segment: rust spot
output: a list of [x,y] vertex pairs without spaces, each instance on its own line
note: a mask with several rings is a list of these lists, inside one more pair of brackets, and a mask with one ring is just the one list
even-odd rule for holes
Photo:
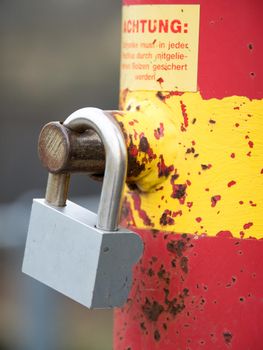
[[154,322],[157,321],[160,315],[164,310],[164,307],[161,305],[156,301],[154,301],[151,303],[147,297],[145,303],[142,307],[142,310],[147,319]]
[[191,153],[195,153],[195,150],[192,146],[191,148],[187,148],[186,152],[187,154]]
[[182,257],[180,261],[180,266],[182,270],[184,273],[188,273],[188,258],[186,257]]
[[165,210],[162,215],[160,219],[160,224],[165,226],[168,225],[172,225],[174,224],[174,220],[171,216],[171,211],[167,210]]
[[161,101],[165,101],[165,97],[166,98],[162,93],[163,92],[158,91],[156,94],[156,95]]
[[174,269],[176,266],[176,259],[172,259],[171,264],[171,265]]
[[148,269],[148,270],[147,274],[151,277],[155,275],[155,274],[152,268]]
[[236,181],[233,180],[229,182],[227,186],[230,187],[231,187],[236,184]]
[[156,156],[153,152],[152,148],[151,148],[147,139],[142,133],[140,136],[139,151],[146,153],[149,157],[150,162],[151,160],[156,158]]
[[175,253],[178,257],[182,257],[183,253],[184,252],[186,248],[186,244],[184,240],[180,240],[174,241],[176,240],[171,240],[171,241],[167,243],[167,250],[172,253]]
[[144,135],[143,137],[141,137],[139,145],[139,150],[145,153],[147,153],[149,149],[149,144],[147,139]]
[[135,157],[131,156],[129,152],[128,153],[128,167],[127,176],[130,177],[137,177],[139,176],[141,172],[145,170],[145,165],[144,163],[140,163]]
[[161,337],[159,331],[157,330],[155,330],[154,335],[154,339],[157,341],[159,341]]
[[224,332],[223,334],[224,340],[226,344],[230,344],[232,341],[233,336],[232,335],[230,332]]
[[140,323],[140,328],[144,331],[146,331],[145,323],[143,322]]
[[138,186],[137,187],[136,183],[130,182],[128,183],[127,184],[127,185],[130,191],[139,191]]
[[171,315],[175,316],[183,311],[184,307],[185,309],[184,299],[182,295],[179,295],[179,300],[176,299],[178,298],[174,298],[171,300],[169,300],[167,294],[166,296],[165,302],[167,305],[167,313],[168,311]]
[[170,280],[169,273],[165,272],[167,271],[165,270],[163,265],[161,265],[159,270],[157,274],[159,278],[163,280],[168,284],[170,283]]
[[175,180],[174,176],[172,176],[170,182],[172,186],[172,192],[171,197],[173,198],[180,199],[185,196],[186,192],[186,187],[188,187],[184,184],[174,184]]
[[189,296],[189,289],[188,288],[184,288],[183,291],[183,295],[185,296]]

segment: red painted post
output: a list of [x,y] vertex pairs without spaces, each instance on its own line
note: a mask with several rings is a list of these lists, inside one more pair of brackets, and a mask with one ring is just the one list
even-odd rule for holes
[[[145,244],[144,255],[135,268],[133,288],[126,305],[115,312],[114,350],[219,350],[223,349],[246,350],[261,350],[263,346],[262,336],[263,326],[263,275],[261,267],[263,263],[263,224],[261,216],[257,213],[254,220],[243,222],[243,205],[247,205],[249,216],[262,207],[262,186],[254,188],[255,178],[251,177],[246,186],[241,186],[238,192],[233,194],[234,202],[226,202],[223,194],[211,193],[209,202],[187,202],[187,198],[195,195],[193,179],[185,185],[174,185],[172,193],[167,200],[169,206],[158,220],[154,217],[161,202],[154,203],[152,190],[147,193],[134,189],[128,192],[123,211],[123,225],[131,226],[143,237]],[[197,90],[192,93],[189,104],[182,109],[185,123],[179,132],[187,136],[188,119],[187,107],[191,105],[191,98],[200,94],[205,106],[209,101],[216,109],[216,115],[222,110],[221,120],[211,114],[210,125],[233,117],[224,110],[234,100],[236,104],[231,113],[240,113],[241,128],[250,151],[243,155],[251,161],[250,166],[243,166],[243,156],[240,152],[239,165],[234,168],[219,168],[203,193],[220,180],[221,173],[234,174],[244,185],[246,173],[249,178],[253,168],[259,177],[263,172],[262,154],[253,158],[251,151],[254,146],[247,121],[252,115],[257,121],[256,134],[262,127],[263,70],[262,27],[263,1],[257,0],[123,0],[124,6],[154,5],[158,14],[161,10],[159,5],[178,5],[200,4],[200,21]],[[128,111],[135,106],[148,106],[145,89],[136,89],[136,95],[129,96],[131,89],[121,91],[123,108]],[[168,181],[154,191],[163,191],[177,180],[177,173],[172,174],[178,163],[187,165],[186,158],[180,159],[180,153],[173,165],[169,167],[158,165],[159,175],[162,168]],[[169,112],[171,96],[186,98],[190,93],[185,90],[160,91],[156,90],[156,109],[161,101]],[[216,146],[219,155],[215,161],[220,165],[225,153],[220,151],[240,123],[235,123],[229,129],[226,139],[222,138]],[[205,214],[196,217],[194,225],[190,219],[192,204]],[[211,223],[211,207],[218,211],[219,219]],[[254,109],[243,114],[240,110],[245,103],[252,103],[249,108]],[[227,148],[227,155],[233,160],[238,152]],[[251,200],[244,204],[241,193],[251,194]],[[160,129],[155,129],[155,136],[158,140],[164,132]],[[237,183],[233,179],[224,187],[231,188]],[[196,131],[195,142],[205,137]],[[262,138],[258,137],[256,146],[262,149]],[[255,193],[261,194],[256,204],[252,199]],[[209,171],[210,165],[203,164],[201,170]],[[136,128],[137,120],[133,119],[130,129]],[[195,175],[189,174],[196,182],[201,172]],[[239,232],[234,229],[239,223],[243,229]],[[170,150],[174,147],[176,141],[171,141]],[[159,79],[161,90],[164,79]],[[176,200],[171,206],[171,196]],[[237,213],[231,218],[231,211]],[[198,225],[198,231],[191,228]],[[253,228],[253,234],[247,233]],[[205,230],[206,221],[209,228]],[[225,213],[222,217],[219,210]],[[185,222],[179,221],[186,217]],[[206,213],[203,206],[208,208]]]

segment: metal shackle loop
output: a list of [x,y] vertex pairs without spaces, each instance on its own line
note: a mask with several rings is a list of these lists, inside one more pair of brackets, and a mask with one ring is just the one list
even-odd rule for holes
[[103,183],[97,217],[97,228],[108,231],[114,231],[118,229],[118,225],[120,214],[122,196],[126,178],[127,166],[127,150],[123,134],[119,125],[115,119],[108,113],[96,108],[83,108],[72,113],[62,124],[73,131],[82,132],[89,128],[91,128],[97,132],[101,139],[105,149],[106,159],[106,163]]

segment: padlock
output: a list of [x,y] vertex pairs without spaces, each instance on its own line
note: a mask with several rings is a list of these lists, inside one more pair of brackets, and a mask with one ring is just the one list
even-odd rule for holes
[[137,262],[143,251],[143,245],[139,236],[131,231],[118,227],[122,195],[126,177],[127,159],[127,150],[122,132],[118,124],[112,116],[106,112],[95,108],[84,108],[75,112],[65,120],[64,125],[73,130],[81,132],[89,128],[94,129],[99,135],[105,147],[106,161],[105,173],[99,207],[98,215],[68,200],[65,206],[69,176],[68,174],[49,174],[47,190],[45,199],[34,199],[33,202],[22,270],[25,273],[56,290],[89,308],[108,308],[120,306],[126,301],[132,282],[132,267]]

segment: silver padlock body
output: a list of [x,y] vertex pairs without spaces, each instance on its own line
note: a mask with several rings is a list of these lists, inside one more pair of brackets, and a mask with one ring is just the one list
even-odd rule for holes
[[141,239],[134,233],[125,229],[114,232],[105,232],[95,228],[97,215],[90,211],[68,200],[67,206],[60,208],[51,206],[43,199],[34,199],[31,214],[22,271],[27,274],[89,308],[109,308],[123,305],[128,296],[132,280],[132,267],[142,254],[143,247]]

